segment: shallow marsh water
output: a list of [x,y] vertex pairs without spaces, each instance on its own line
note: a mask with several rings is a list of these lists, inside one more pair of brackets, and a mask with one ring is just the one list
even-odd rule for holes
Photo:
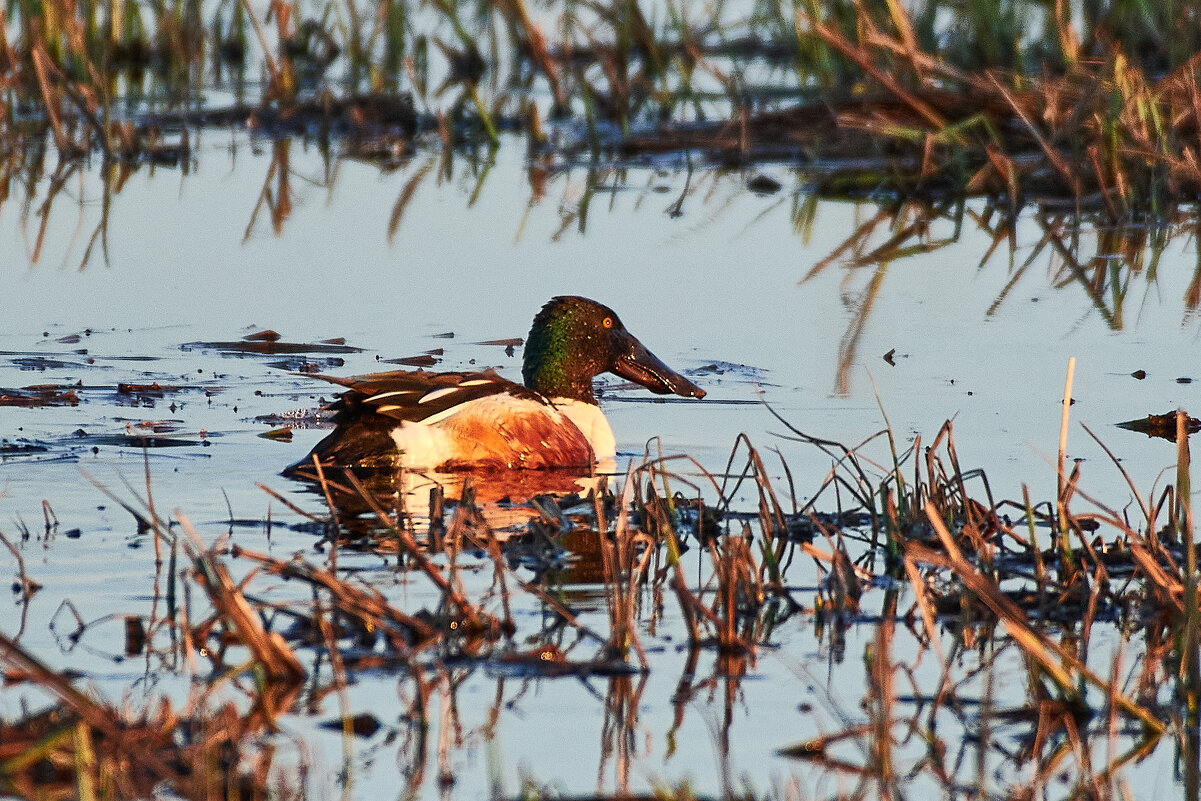
[[[3,630],[53,667],[78,669],[108,699],[186,698],[190,682],[143,657],[123,659],[119,616],[71,642],[68,600],[86,620],[147,612],[156,576],[149,540],[81,471],[125,498],[143,487],[143,452],[92,438],[135,431],[141,421],[169,421],[174,436],[195,443],[148,452],[156,505],[185,511],[207,541],[228,533],[244,548],[322,560],[301,520],[255,487],[260,481],[315,512],[320,499],[277,475],[322,435],[299,429],[289,443],[258,437],[274,425],[254,418],[314,408],[332,390],[275,356],[232,356],[191,343],[234,340],[265,327],[296,343],[341,338],[362,352],[313,356],[341,376],[389,368],[380,361],[442,349],[436,369],[495,366],[515,378],[521,353],[478,343],[524,336],[535,311],[554,294],[580,294],[604,301],[664,361],[694,377],[710,394],[704,402],[666,403],[609,384],[604,404],[623,456],[639,456],[651,437],[720,473],[739,432],[761,448],[779,447],[802,499],[817,489],[829,468],[827,456],[774,435],[783,429],[757,399],[809,434],[854,445],[884,427],[881,405],[898,436],[929,441],[952,416],[961,464],[985,469],[995,496],[1017,498],[1025,481],[1036,501],[1053,497],[1063,379],[1069,357],[1077,357],[1069,456],[1085,458],[1082,488],[1115,509],[1130,502],[1125,482],[1078,424],[1085,423],[1114,450],[1140,490],[1149,491],[1175,459],[1172,445],[1113,428],[1111,423],[1198,404],[1196,344],[1201,325],[1185,299],[1197,269],[1196,242],[1183,233],[1167,246],[1155,270],[1132,271],[1110,258],[1124,300],[1120,314],[1100,309],[1048,248],[1025,268],[1044,232],[1032,212],[1021,219],[1013,261],[1004,246],[980,265],[992,241],[965,217],[957,242],[891,262],[850,268],[846,257],[801,280],[879,208],[872,203],[809,202],[793,172],[766,167],[785,189],[763,196],[745,188],[751,172],[694,170],[675,162],[590,172],[577,168],[532,173],[519,141],[507,141],[489,165],[421,153],[392,173],[355,161],[326,162],[317,148],[207,132],[191,171],[140,169],[110,198],[106,258],[95,249],[81,270],[83,251],[102,214],[102,182],[95,167],[73,176],[47,208],[44,179],[24,208],[10,200],[0,213],[0,280],[4,289],[0,387],[82,383],[79,406],[0,409],[0,437],[46,448],[0,460],[0,531],[36,535],[19,545],[29,574],[45,588],[1,617]],[[719,792],[726,776],[760,791],[796,780],[803,798],[845,790],[844,778],[780,757],[775,750],[854,721],[868,680],[861,656],[875,641],[875,625],[866,618],[837,635],[798,617],[776,631],[744,678],[723,676],[712,653],[687,667],[678,612],[667,603],[661,619],[643,633],[653,667],[644,679],[529,678],[494,666],[453,669],[438,692],[437,738],[446,748],[412,787],[421,797],[479,798],[519,790],[523,776],[570,796],[687,781],[698,792]],[[345,748],[341,734],[316,727],[339,713],[331,695],[316,716],[290,715],[281,738],[307,741],[312,797],[400,795],[413,773],[414,749],[396,720],[405,686],[383,669],[359,673],[346,696],[351,712],[372,711],[389,731]],[[357,568],[399,606],[436,603],[435,591],[373,555],[344,555],[340,566]],[[1142,798],[1171,794],[1178,781],[1169,744],[1125,773]],[[39,695],[19,687],[0,692],[0,715],[12,717]],[[1094,642],[1095,667],[1106,673],[1120,639],[1110,630]],[[54,537],[40,538],[43,499],[61,521]],[[1021,782],[1000,762],[987,771],[999,790]],[[1024,675],[1015,653],[1013,670],[994,690],[1020,692]],[[118,392],[119,383],[168,388],[161,398]],[[528,599],[516,614],[536,632],[542,612]],[[936,684],[939,665],[918,663],[915,681]],[[952,220],[933,223],[930,240],[952,236]],[[802,567],[789,580],[816,587],[817,573]],[[1084,229],[1080,252],[1093,255],[1097,233]],[[455,785],[441,790],[431,774],[446,769]],[[596,605],[584,617],[604,629],[604,611]],[[778,487],[787,486],[777,461],[768,461]],[[279,582],[270,590],[284,597],[301,590]],[[883,441],[869,452],[888,462]],[[415,185],[395,224],[397,203]],[[980,696],[979,681],[958,689]]]

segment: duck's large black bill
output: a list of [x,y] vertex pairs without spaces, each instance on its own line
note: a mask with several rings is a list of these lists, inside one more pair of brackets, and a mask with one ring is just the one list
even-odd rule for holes
[[631,335],[626,333],[618,343],[613,365],[612,372],[626,379],[639,384],[657,394],[674,394],[686,397],[703,398],[706,393],[691,381],[670,368]]

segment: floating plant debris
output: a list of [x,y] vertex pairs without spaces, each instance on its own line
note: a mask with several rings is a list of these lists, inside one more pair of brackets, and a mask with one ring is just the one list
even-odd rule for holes
[[[126,420],[122,418],[116,418],[116,422],[124,422],[132,434],[132,429],[139,429],[157,434],[168,433],[178,431],[185,423],[181,420]],[[74,433],[80,437],[87,437],[86,433],[81,429]]]
[[43,356],[26,356],[12,359],[11,362],[22,370],[33,371],[40,371],[64,369],[81,369],[87,366],[80,362],[69,362]]
[[298,357],[291,357],[284,359],[268,362],[267,366],[286,371],[309,374],[322,372],[326,370],[339,368],[344,366],[345,360],[339,357],[316,358]]
[[[1177,411],[1160,414],[1149,414],[1143,418],[1117,423],[1118,427],[1147,434],[1148,436],[1161,438],[1171,441],[1175,441],[1177,437]],[[1187,416],[1186,423],[1186,432],[1190,434],[1201,431],[1201,420]]]
[[383,725],[375,716],[368,713],[362,713],[346,718],[338,718],[322,722],[318,725],[322,728],[334,731],[344,731],[348,730],[359,737],[368,738],[374,735]]
[[211,434],[195,439],[162,436],[148,432],[144,434],[89,434],[75,438],[77,443],[96,446],[108,446],[128,448],[171,448],[204,446],[208,445],[208,439],[217,435]]
[[38,384],[16,389],[0,389],[0,407],[8,406],[27,407],[75,406],[86,400],[100,398],[106,402],[124,405],[141,405],[151,407],[168,396],[189,393],[203,393],[209,397],[224,392],[224,386],[212,384],[181,385],[161,384],[156,381],[149,383],[120,383],[116,385],[85,385],[81,381],[73,384]]
[[720,361],[716,361],[697,367],[685,369],[683,372],[688,375],[711,376],[726,376],[762,385],[768,373],[765,369],[750,365]]
[[427,367],[435,365],[440,361],[435,356],[427,354],[423,354],[417,356],[388,359],[379,360],[383,363],[395,364],[416,367]]
[[291,343],[276,339],[244,340],[238,341],[224,341],[190,342],[181,344],[180,349],[185,351],[200,350],[211,350],[230,355],[268,355],[318,353],[330,353],[345,354],[362,352],[361,348],[341,344],[319,343]]
[[782,184],[778,181],[761,173],[752,177],[747,183],[747,188],[751,191],[757,194],[766,195],[773,194],[782,189]]
[[45,453],[50,450],[46,445],[41,443],[23,440],[11,441],[7,439],[0,439],[0,456],[8,456]]
[[0,389],[0,406],[36,407],[49,406],[78,405],[79,399],[76,391],[78,387],[51,385],[33,385],[20,389]]
[[182,391],[180,386],[163,386],[156,382],[149,384],[136,384],[130,383],[117,385],[117,394],[135,396],[140,399],[149,398],[163,398],[167,394],[173,394]]

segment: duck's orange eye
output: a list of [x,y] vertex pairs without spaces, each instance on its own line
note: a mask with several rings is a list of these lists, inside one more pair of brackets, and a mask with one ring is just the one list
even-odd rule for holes
[[613,321],[611,317],[605,317],[602,322],[603,327],[608,328],[612,328],[613,324]]

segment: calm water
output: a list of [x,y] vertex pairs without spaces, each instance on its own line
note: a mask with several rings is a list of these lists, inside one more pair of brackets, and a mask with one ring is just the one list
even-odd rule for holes
[[[232,357],[184,343],[234,339],[267,327],[298,343],[341,337],[363,351],[337,356],[327,371],[347,375],[388,368],[379,361],[443,349],[438,369],[494,366],[517,378],[521,355],[483,342],[524,336],[534,313],[553,294],[582,294],[608,303],[650,349],[710,391],[705,402],[662,404],[635,392],[613,391],[605,406],[624,456],[639,455],[651,438],[719,473],[739,432],[788,461],[800,497],[816,492],[829,468],[827,457],[789,440],[758,398],[806,433],[854,445],[885,426],[882,410],[901,440],[927,442],[952,417],[961,464],[986,469],[995,496],[1019,498],[1023,481],[1036,501],[1053,497],[1063,381],[1069,357],[1077,357],[1070,456],[1085,459],[1082,488],[1117,509],[1131,501],[1125,482],[1078,424],[1099,434],[1144,493],[1168,481],[1174,446],[1111,427],[1116,422],[1200,404],[1195,355],[1201,324],[1185,300],[1197,270],[1196,241],[1182,233],[1166,246],[1155,269],[1133,270],[1086,229],[1079,232],[1082,260],[1100,255],[1111,272],[1104,286],[1073,279],[1033,212],[1021,217],[1012,255],[971,221],[935,220],[923,242],[956,241],[900,258],[855,266],[850,249],[802,281],[881,208],[872,203],[808,202],[800,178],[783,168],[765,168],[784,188],[764,197],[745,188],[751,172],[690,171],[673,162],[618,170],[531,172],[521,142],[507,141],[490,164],[421,154],[391,173],[354,161],[325,162],[316,147],[275,145],[210,130],[191,172],[140,169],[109,199],[104,241],[80,264],[105,210],[100,172],[83,168],[46,204],[47,180],[22,188],[0,208],[1,387],[83,382],[79,406],[43,409],[0,408],[0,437],[45,445],[46,451],[0,461],[0,531],[15,539],[24,525],[39,533],[44,499],[75,538],[30,539],[21,548],[27,571],[46,588],[0,615],[0,628],[54,667],[80,669],[111,702],[187,697],[188,681],[146,658],[122,660],[121,618],[98,624],[76,645],[62,636],[75,626],[60,604],[69,599],[86,620],[149,612],[154,554],[127,514],[88,482],[85,472],[126,499],[143,486],[143,452],[93,440],[157,420],[194,445],[152,452],[149,462],[157,507],[183,509],[209,541],[229,531],[245,547],[320,560],[311,535],[286,528],[300,519],[255,487],[263,482],[305,508],[320,512],[316,498],[277,475],[322,436],[302,429],[289,444],[258,437],[272,426],[255,417],[314,408],[331,388],[260,356]],[[846,779],[778,757],[775,750],[859,720],[866,679],[861,656],[875,636],[873,624],[857,623],[839,640],[800,617],[779,628],[741,682],[720,675],[712,653],[688,667],[677,608],[666,602],[662,620],[643,631],[653,670],[630,681],[524,678],[481,667],[451,671],[436,691],[444,767],[458,778],[445,797],[470,799],[519,790],[524,777],[570,795],[687,781],[699,792],[718,792],[725,774],[760,791],[796,780],[803,798],[847,790]],[[315,727],[339,713],[332,695],[315,717],[291,716],[279,741],[307,741],[314,798],[400,796],[415,758],[403,735],[354,742],[346,755],[340,734]],[[395,735],[407,684],[383,670],[356,675],[348,699],[351,711],[373,711]],[[345,557],[397,604],[415,608],[437,602],[420,577],[397,576],[379,556]],[[1140,798],[1178,792],[1169,745],[1127,772]],[[21,686],[0,691],[0,715],[12,718],[41,695]],[[161,399],[130,400],[116,384],[156,382],[180,388]],[[439,796],[433,747],[415,793]],[[1106,674],[1119,641],[1094,641],[1097,669]],[[1021,775],[997,763],[994,790],[1021,783]],[[857,251],[866,255],[896,232],[885,223]],[[542,613],[527,600],[518,617],[536,633]],[[793,585],[813,587],[818,573],[806,565],[791,575]],[[935,687],[940,666],[916,665],[916,680]],[[1014,652],[1011,690],[1021,692],[1024,673]],[[607,621],[599,605],[584,618],[602,631]],[[884,464],[888,447],[881,440],[867,451]],[[266,581],[262,592],[298,592]],[[917,646],[901,631],[898,648]]]

